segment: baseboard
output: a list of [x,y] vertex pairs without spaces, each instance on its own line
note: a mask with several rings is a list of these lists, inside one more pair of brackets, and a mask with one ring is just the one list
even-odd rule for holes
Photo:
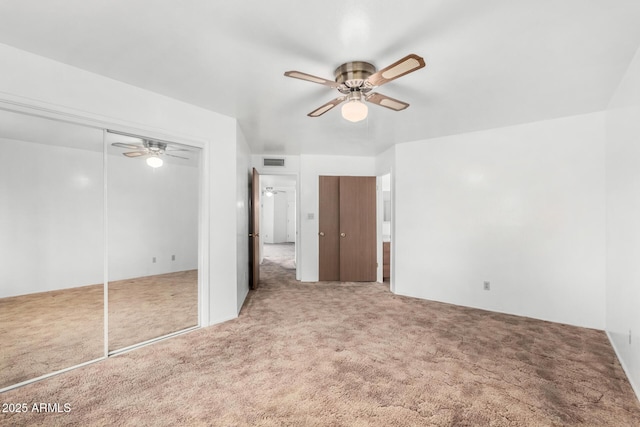
[[242,296],[238,302],[237,312],[238,314],[239,315],[245,302],[247,297],[249,293],[249,291],[248,286],[244,291],[244,292]]
[[626,365],[624,360],[621,356],[611,336],[608,331],[605,331],[606,334],[612,347],[613,348],[617,358],[620,363],[635,394],[638,400],[640,401],[640,385],[634,383],[634,379],[631,377],[630,372]]
[[238,315],[237,314],[235,315],[230,316],[214,319],[210,320],[210,323],[207,325],[202,325],[205,326],[211,326],[222,323],[232,320],[237,319]]

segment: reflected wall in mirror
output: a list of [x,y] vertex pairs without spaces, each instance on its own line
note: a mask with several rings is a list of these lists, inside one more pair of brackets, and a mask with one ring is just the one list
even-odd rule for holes
[[97,129],[16,113],[0,110],[0,389],[99,358],[104,357],[104,210],[103,131]]
[[108,264],[109,351],[114,351],[198,325],[198,224],[200,157],[199,149],[174,143],[107,132],[104,137],[107,149],[108,227]]
[[382,191],[383,201],[383,228],[382,232],[383,236],[383,241],[388,242],[391,238],[391,212],[392,208],[391,191],[391,174],[387,174],[380,177],[380,182]]
[[391,221],[391,206],[390,191],[383,191],[383,204],[384,214],[383,219],[386,223]]

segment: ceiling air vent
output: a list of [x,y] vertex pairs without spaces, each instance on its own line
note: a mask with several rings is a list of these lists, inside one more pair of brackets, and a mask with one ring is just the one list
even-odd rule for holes
[[263,166],[280,167],[284,167],[285,165],[285,159],[283,158],[263,158]]

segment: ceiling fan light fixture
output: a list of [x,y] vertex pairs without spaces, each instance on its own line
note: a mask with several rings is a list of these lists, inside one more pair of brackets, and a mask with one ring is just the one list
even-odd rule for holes
[[372,63],[360,61],[353,61],[342,64],[334,70],[335,81],[332,81],[297,71],[288,71],[284,73],[285,76],[299,79],[328,86],[338,90],[343,96],[331,100],[307,115],[311,117],[319,117],[342,103],[342,117],[349,121],[356,122],[366,119],[368,112],[368,108],[362,101],[366,101],[396,111],[401,111],[407,108],[409,104],[372,91],[373,89],[426,66],[423,58],[413,53],[378,71]]
[[153,168],[158,168],[162,166],[163,165],[163,161],[160,157],[156,156],[151,156],[146,159],[146,161],[147,165]]
[[348,101],[343,105],[341,110],[342,116],[345,119],[352,122],[358,122],[363,120],[367,117],[368,113],[368,108],[361,100],[361,93],[356,91],[351,94]]

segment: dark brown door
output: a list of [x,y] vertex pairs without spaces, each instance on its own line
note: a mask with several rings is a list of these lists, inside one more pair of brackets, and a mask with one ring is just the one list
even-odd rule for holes
[[377,277],[376,252],[376,177],[320,176],[319,183],[319,281],[375,281]]
[[376,246],[376,177],[340,177],[340,281],[375,281],[377,277],[376,263],[377,259]]
[[340,177],[336,176],[319,176],[319,209],[318,213],[319,229],[319,281],[340,281],[340,239],[339,235],[340,207],[340,198],[339,194],[340,182]]
[[259,175],[255,167],[253,170],[251,192],[251,207],[250,242],[250,259],[251,265],[250,278],[251,289],[257,289],[259,284],[260,274],[260,236],[259,232],[260,214],[260,188]]

